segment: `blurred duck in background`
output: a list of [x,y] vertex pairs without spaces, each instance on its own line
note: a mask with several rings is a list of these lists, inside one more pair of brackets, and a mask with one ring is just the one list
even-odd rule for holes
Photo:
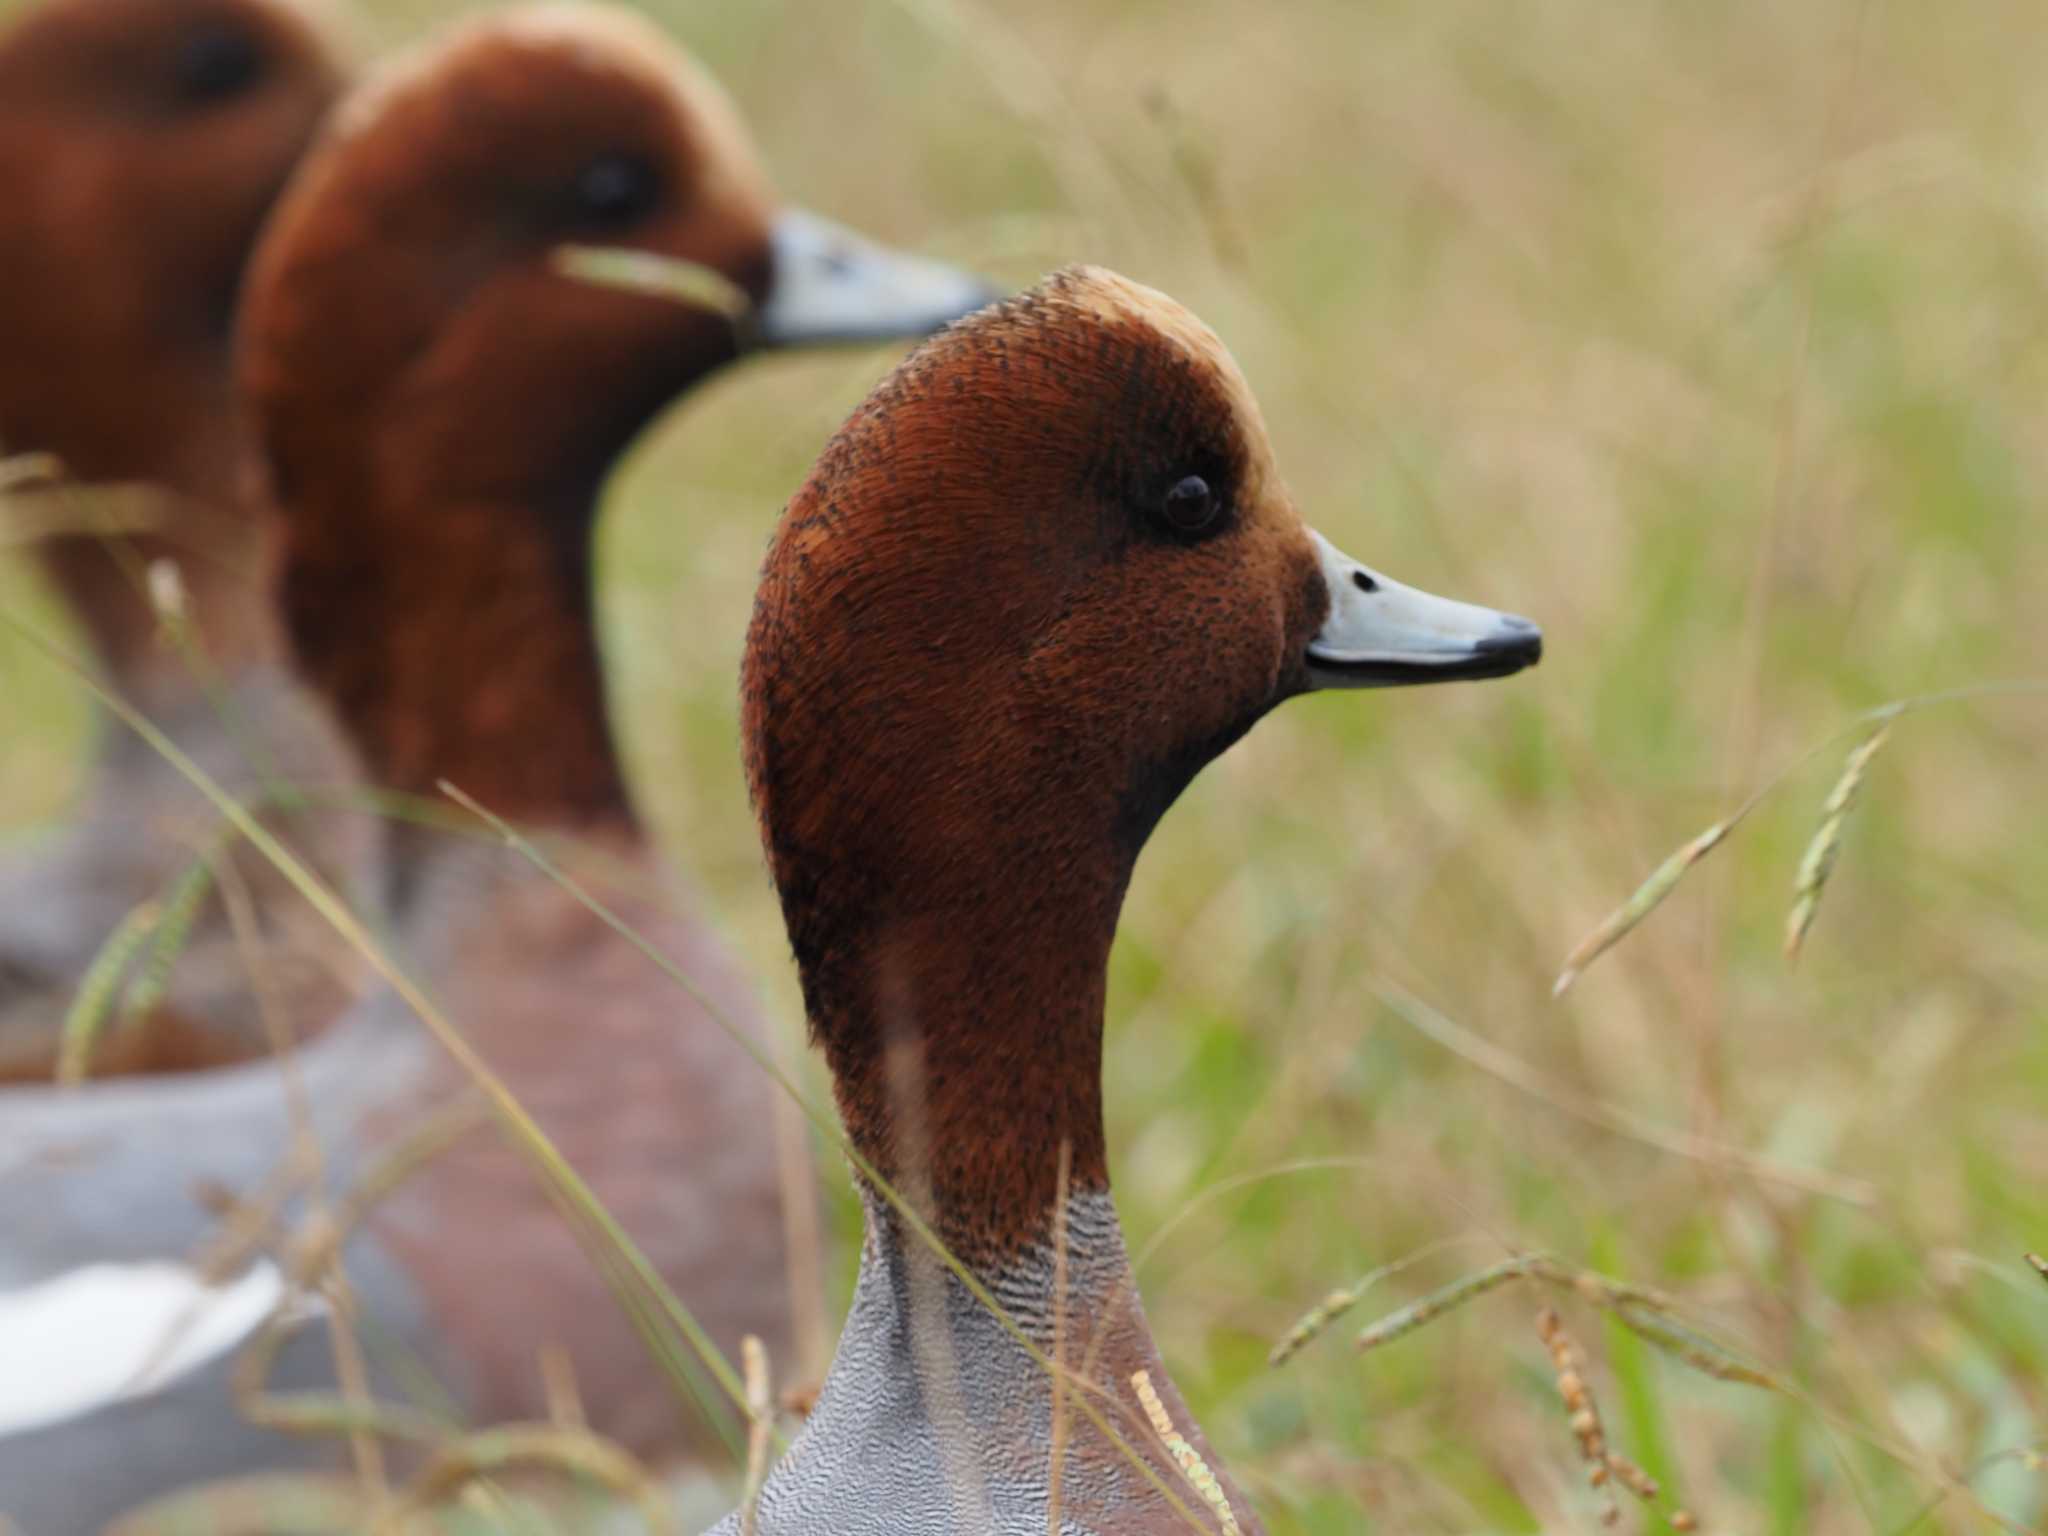
[[[1109,1189],[1101,1104],[1101,1047],[1109,950],[1135,860],[1156,823],[1198,771],[1286,698],[1312,690],[1504,677],[1540,659],[1541,633],[1526,620],[1411,590],[1343,555],[1301,522],[1274,463],[1258,405],[1217,336],[1171,298],[1099,269],[1078,268],[951,329],[912,354],[840,431],[785,514],[769,554],[744,659],[744,736],[749,778],[817,1039],[857,1158],[868,1225],[852,1310],[817,1406],[744,1527],[736,1513],[716,1536],[962,1536],[1258,1530],[1245,1493],[1222,1472],[1148,1333]],[[885,1180],[978,1285],[962,1283],[870,1175]]]
[[[591,542],[600,489],[616,457],[663,405],[754,343],[776,346],[926,333],[992,297],[957,269],[897,254],[780,207],[732,106],[716,85],[647,22],[611,9],[549,6],[467,23],[382,71],[339,109],[276,211],[252,265],[240,316],[240,379],[280,520],[278,600],[293,656],[379,789],[428,796],[444,778],[534,835],[696,981],[716,1018],[567,892],[501,843],[394,824],[382,862],[403,961],[729,1355],[750,1332],[788,1360],[792,1302],[783,1211],[814,1198],[803,1155],[777,1162],[769,1081],[744,1048],[763,1034],[747,986],[661,869],[629,794],[609,725],[591,589]],[[179,1076],[0,1093],[0,1283],[41,1304],[90,1299],[81,1266],[163,1267],[190,1253],[212,1223],[193,1190],[260,1191],[303,1131],[315,1133],[329,1194],[346,1189],[474,1083],[394,995],[375,993],[296,1056],[293,1102],[268,1061]],[[564,1361],[588,1425],[646,1458],[705,1454],[714,1443],[703,1417],[654,1360],[520,1152],[485,1124],[463,1131],[377,1205],[344,1252],[379,1388],[396,1394],[392,1357],[430,1369],[451,1425],[549,1418],[542,1356]],[[297,1440],[242,1422],[229,1399],[230,1318],[216,1352],[171,1381],[131,1360],[116,1401],[18,1405],[0,1449],[0,1512],[36,1533],[87,1531],[145,1498],[205,1478],[339,1458],[339,1443]],[[564,248],[672,262],[745,296],[746,317],[565,275]],[[279,1356],[274,1385],[331,1384],[327,1330],[309,1326]],[[281,1287],[261,1265],[214,1294],[212,1314],[269,1310]],[[78,1348],[114,1329],[77,1315],[63,1325]]]
[[[337,46],[308,13],[274,0],[59,0],[28,10],[0,40],[0,452],[51,456],[61,486],[12,498],[11,534],[48,524],[35,552],[84,636],[102,676],[236,793],[260,792],[266,782],[337,785],[347,782],[347,753],[290,679],[268,590],[269,524],[243,475],[246,441],[231,398],[230,324],[246,261],[264,219],[344,81]],[[95,954],[139,903],[165,896],[209,841],[217,819],[179,773],[131,732],[103,727],[81,802],[69,824],[10,851],[0,866],[0,1080],[47,1076],[61,1019]],[[163,996],[134,1026],[109,1032],[92,1067],[100,1073],[202,1067],[262,1049],[265,1035],[248,969],[219,897],[207,897]],[[294,1028],[317,1026],[347,1002],[349,970],[324,929],[250,858],[234,863],[249,888],[269,995]],[[348,881],[367,855],[364,828],[354,819],[297,817],[292,825],[326,869]],[[170,643],[158,608],[176,605],[181,644]],[[159,604],[146,592],[156,567]]]

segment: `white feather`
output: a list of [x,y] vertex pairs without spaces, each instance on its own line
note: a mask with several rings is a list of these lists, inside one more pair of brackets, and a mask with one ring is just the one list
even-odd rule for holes
[[88,1265],[24,1289],[0,1293],[0,1434],[19,1432],[71,1418],[124,1399],[150,1395],[227,1352],[254,1333],[284,1297],[284,1278],[275,1264],[261,1260],[239,1278],[210,1287],[192,1267],[170,1262]]

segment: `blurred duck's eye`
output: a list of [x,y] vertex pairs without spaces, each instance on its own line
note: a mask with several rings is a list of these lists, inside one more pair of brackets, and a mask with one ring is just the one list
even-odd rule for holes
[[1200,476],[1190,475],[1178,481],[1166,492],[1162,505],[1163,518],[1174,531],[1185,534],[1200,533],[1214,521],[1220,508],[1218,500],[1207,481]]
[[261,76],[264,61],[257,43],[246,32],[222,26],[208,26],[191,32],[180,45],[176,65],[179,90],[185,99],[196,102],[211,102],[238,95],[253,85]]
[[577,175],[573,191],[578,215],[596,224],[615,227],[642,217],[654,207],[660,195],[659,176],[645,160],[632,155],[612,154],[592,159]]

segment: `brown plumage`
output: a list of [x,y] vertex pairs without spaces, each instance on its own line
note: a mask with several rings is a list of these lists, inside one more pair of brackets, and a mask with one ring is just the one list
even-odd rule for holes
[[[243,269],[261,223],[344,80],[336,49],[305,12],[276,0],[57,0],[28,11],[0,42],[0,186],[6,186],[6,232],[0,256],[0,446],[54,453],[80,481],[146,483],[171,493],[160,528],[131,540],[142,562],[163,554],[181,561],[194,615],[212,655],[226,668],[267,656],[269,611],[259,551],[260,523],[237,496],[243,442],[231,404],[228,331]],[[144,595],[93,537],[48,539],[38,552],[120,686],[147,695],[154,670],[178,671],[151,642],[155,625]]]
[[[231,393],[230,318],[249,250],[281,187],[343,83],[339,51],[323,25],[284,0],[53,0],[24,12],[0,38],[0,449],[54,453],[77,482],[127,485],[151,526],[110,540],[77,530],[46,537],[34,551],[80,626],[105,676],[233,791],[249,793],[271,774],[305,784],[346,780],[346,755],[282,675],[267,576],[268,519],[242,477],[246,444]],[[175,880],[214,831],[216,817],[176,771],[124,731],[105,732],[83,798],[69,824],[0,866],[0,1077],[48,1075],[57,1023],[90,957],[128,911]],[[208,901],[158,1017],[106,1045],[93,1064],[98,1072],[187,1070],[264,1048],[247,967],[218,901]],[[274,992],[295,1028],[313,1028],[344,1002],[346,972],[323,930],[253,859],[239,864],[253,888]],[[161,638],[142,575],[159,558],[177,563],[192,637],[206,656],[210,680]],[[343,879],[363,862],[361,827],[294,818],[293,837]],[[84,505],[46,492],[53,514]]]
[[[770,281],[768,184],[723,93],[647,26],[621,14],[534,10],[472,27],[351,104],[285,201],[253,272],[241,371],[287,508],[281,600],[301,669],[335,707],[376,783],[428,794],[446,776],[503,814],[594,823],[623,818],[626,804],[606,721],[590,604],[589,535],[598,484],[623,446],[670,397],[736,354],[731,323],[708,311],[570,281],[553,265],[564,242],[627,244],[714,267],[758,297]],[[579,181],[608,171],[646,180],[653,203],[622,228],[579,198]]]
[[[622,11],[534,7],[459,24],[388,67],[342,106],[280,205],[250,270],[241,323],[240,374],[280,519],[278,602],[300,672],[337,717],[376,786],[431,797],[443,778],[531,832],[574,834],[604,848],[622,910],[708,986],[745,1035],[760,1027],[731,963],[687,911],[620,893],[669,883],[632,807],[608,719],[591,590],[591,541],[600,485],[628,440],[670,399],[737,354],[731,323],[704,311],[572,280],[555,265],[563,243],[632,246],[713,266],[757,296],[770,284],[768,184],[725,95],[654,27]],[[395,827],[389,854],[395,917],[437,995],[729,1351],[744,1330],[787,1344],[788,1307],[766,1082],[713,1020],[568,895],[503,855],[481,856],[440,832]],[[433,1344],[482,1420],[544,1414],[531,1351],[543,1335],[569,1349],[593,1424],[648,1454],[706,1445],[511,1148],[490,1136],[469,1139],[409,1185],[376,1224],[434,1320]],[[370,1111],[361,1129],[381,1142],[466,1081],[441,1062]],[[520,1276],[516,1287],[488,1283],[499,1264]]]

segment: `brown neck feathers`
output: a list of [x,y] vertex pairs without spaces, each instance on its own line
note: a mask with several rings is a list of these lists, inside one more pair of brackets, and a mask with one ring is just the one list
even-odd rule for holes
[[98,410],[53,403],[48,423],[30,422],[21,441],[48,445],[60,456],[68,483],[36,497],[62,529],[35,545],[37,558],[87,636],[90,647],[118,689],[145,704],[194,683],[187,660],[160,642],[160,624],[148,593],[148,571],[160,560],[175,564],[192,635],[212,666],[229,673],[276,658],[278,635],[267,588],[269,523],[243,495],[242,462],[245,440],[228,401],[223,369],[185,368],[159,380],[162,370],[138,366]]
[[1057,850],[961,839],[953,867],[914,888],[897,886],[857,856],[835,864],[831,848],[804,849],[801,863],[822,876],[816,883],[784,883],[784,906],[798,957],[810,1021],[832,1068],[839,1105],[854,1147],[924,1215],[955,1254],[985,1272],[1049,1234],[1056,1205],[1062,1144],[1069,1148],[1072,1191],[1107,1189],[1100,1078],[1108,952],[1129,866],[1102,870]]
[[592,610],[588,499],[563,510],[456,499],[413,508],[367,496],[293,506],[288,516],[279,589],[283,614],[302,673],[335,711],[371,782],[383,789],[433,797],[444,779],[516,824],[576,830],[631,827],[633,817],[610,730]]

